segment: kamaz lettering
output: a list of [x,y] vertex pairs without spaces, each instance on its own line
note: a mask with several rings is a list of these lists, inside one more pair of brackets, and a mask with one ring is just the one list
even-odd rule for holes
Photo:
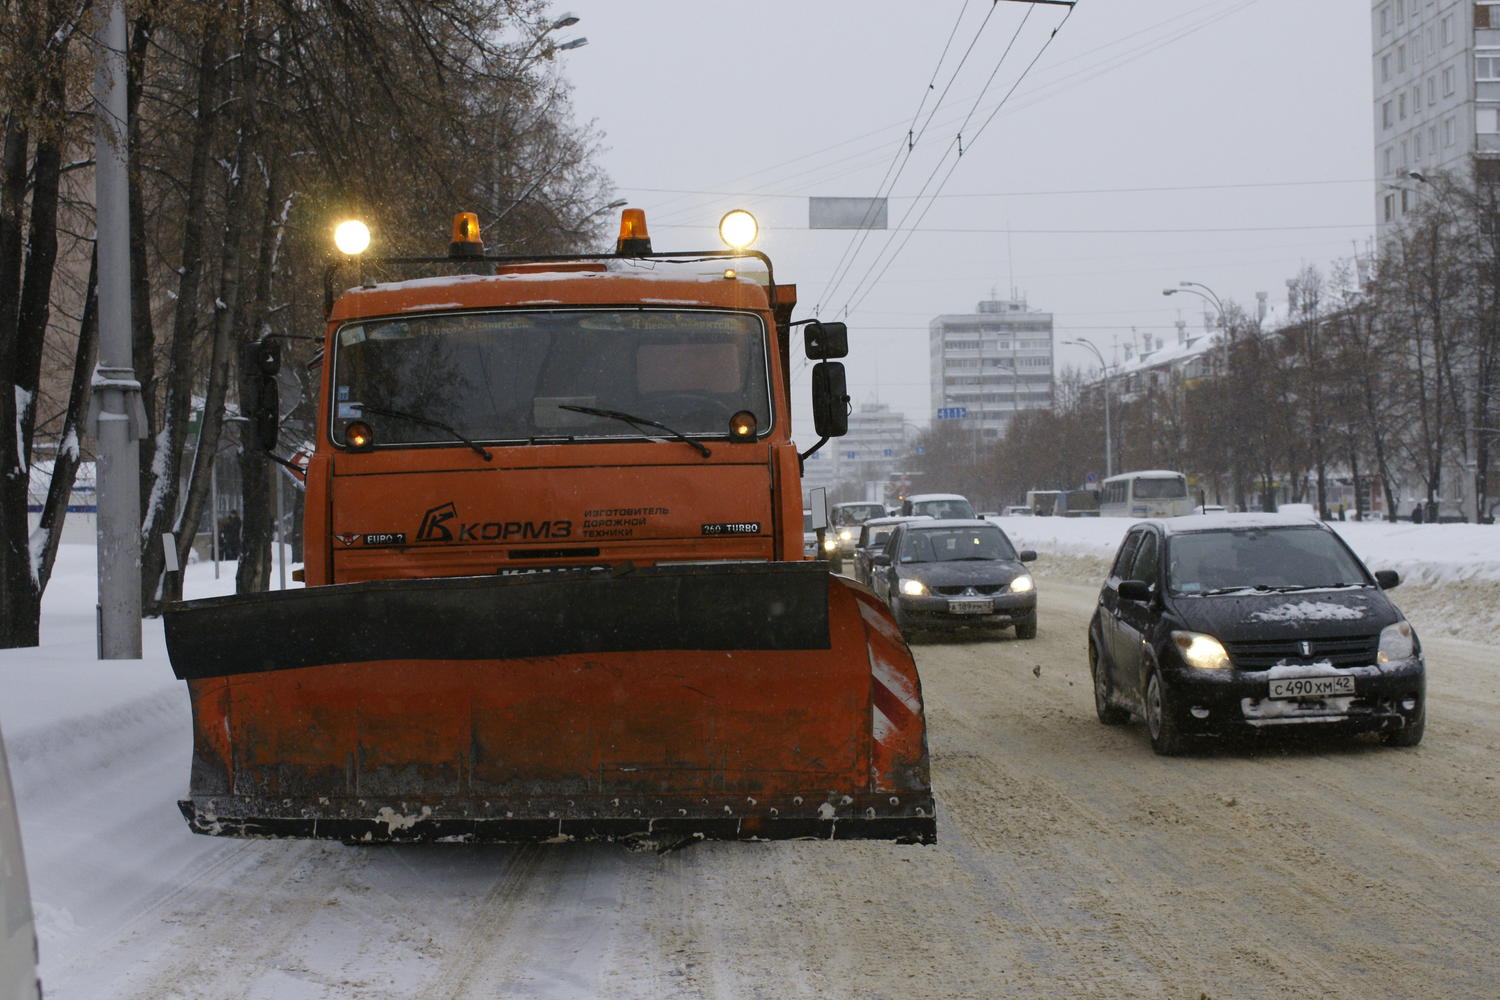
[[572,520],[556,520],[552,521],[528,521],[464,523],[457,525],[457,541],[478,541],[550,539],[559,539],[572,537]]

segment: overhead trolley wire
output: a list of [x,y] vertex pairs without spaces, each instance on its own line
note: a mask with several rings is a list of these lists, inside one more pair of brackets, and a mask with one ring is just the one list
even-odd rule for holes
[[[1022,71],[1005,95],[995,106],[989,115],[974,133],[970,141],[971,148],[997,116],[1011,96],[1050,46],[1070,18],[1076,6],[1069,6],[1062,20],[1052,30],[1044,43]],[[878,273],[873,276],[864,291],[860,291],[863,281],[855,289],[843,310],[846,315],[860,304],[882,277],[910,240],[913,231],[907,232],[905,237],[890,255]],[[939,193],[952,175],[962,157],[961,149],[939,184]],[[922,221],[935,203],[934,198],[928,198],[925,206],[916,221],[916,226],[920,226]],[[859,299],[853,298],[858,293]],[[1028,18],[1032,11],[1028,10]]]
[[[869,228],[862,228],[858,234],[857,242],[852,240],[855,249],[854,254],[841,271],[837,268],[822,292],[821,299],[831,301],[844,282],[858,257],[859,251],[863,249],[871,231]],[[975,108],[993,83],[994,78],[1011,50],[1030,17],[1033,8],[1029,8],[1002,53],[984,86],[976,97],[973,105],[964,119],[965,123],[972,117]],[[919,200],[935,175],[948,153],[954,146],[951,141],[949,146],[940,156],[932,174],[928,176],[917,196]],[[981,25],[976,33],[974,41],[976,42],[998,6],[998,0],[995,0]],[[897,230],[909,217],[916,204],[915,200],[912,205],[908,207],[897,224]],[[892,237],[888,235],[884,246],[876,252],[875,261],[879,261],[881,256],[889,245]],[[971,44],[965,57],[972,51],[974,42]],[[962,155],[960,138],[959,156]],[[857,291],[859,285],[858,281],[855,286]],[[933,115],[929,115],[929,124]],[[953,78],[950,76],[950,87]],[[870,273],[867,267],[865,274]],[[928,125],[924,124],[924,132]],[[937,113],[935,106],[933,114]],[[847,306],[845,311],[847,315]]]
[[[857,258],[870,231],[869,226],[880,198],[886,196],[900,178],[918,141],[945,98],[957,74],[968,58],[994,11],[996,5],[994,1],[934,105],[920,132],[916,132],[916,124],[938,77],[968,7],[966,0],[954,24],[912,118],[904,143],[898,148],[867,207],[860,226],[850,236],[840,257],[833,267],[829,286],[825,287],[824,296],[831,295],[831,288],[836,287],[838,278]],[[812,310],[814,317],[820,314],[821,300]]]
[[[1144,48],[1132,48],[1080,78],[1075,75],[1025,97],[1043,100],[1055,89],[1069,87],[1144,56],[1148,53],[1212,25],[1258,2],[1258,0],[1243,0],[1228,9],[1220,7],[1221,0],[1211,0],[1187,12],[1116,37],[1109,43],[1077,54],[1057,64],[1058,69],[1126,44],[1139,37],[1170,27],[1175,33]],[[841,167],[849,161],[865,158],[886,148],[887,139],[881,139],[877,146],[864,148],[829,163],[825,161],[787,174],[781,174],[763,184],[742,192],[695,191],[629,187],[624,190],[713,197],[726,195],[765,197],[805,197],[804,195],[788,196],[770,194],[769,188]],[[767,166],[758,175],[744,175],[748,178],[795,165],[821,156],[826,153],[884,135],[905,123],[898,121]],[[683,216],[702,207],[698,205],[671,212],[659,208],[660,216],[664,220]],[[1184,20],[1206,12],[1208,18],[1182,26]]]

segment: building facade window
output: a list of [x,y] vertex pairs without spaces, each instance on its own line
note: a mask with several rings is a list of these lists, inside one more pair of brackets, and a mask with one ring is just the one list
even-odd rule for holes
[[1383,199],[1383,221],[1389,222],[1394,219],[1395,205],[1394,194],[1386,194]]
[[1407,106],[1406,95],[1403,91],[1398,97],[1398,111],[1399,119],[1403,121],[1407,118]]
[[1441,17],[1440,24],[1442,43],[1445,47],[1451,44],[1454,40],[1454,22],[1452,13]]
[[1381,56],[1381,77],[1382,83],[1386,83],[1390,81],[1391,73],[1391,58],[1389,54]]
[[1404,73],[1406,69],[1406,48],[1405,44],[1399,44],[1396,50],[1396,73]]
[[1426,80],[1427,94],[1427,102],[1429,106],[1436,102],[1436,77],[1430,76]]
[[1389,147],[1384,150],[1384,173],[1387,175],[1394,173],[1394,158],[1393,150]]
[[1488,49],[1481,49],[1476,52],[1475,60],[1476,70],[1475,80],[1483,82],[1490,81],[1500,81],[1500,50]]
[[1454,145],[1456,141],[1456,126],[1454,116],[1449,116],[1443,121],[1444,137],[1443,146],[1450,147]]
[[1450,96],[1454,94],[1455,90],[1455,83],[1456,75],[1452,66],[1442,69],[1442,88],[1444,96]]
[[1500,106],[1481,106],[1476,109],[1475,115],[1476,123],[1476,132],[1480,134],[1500,134]]

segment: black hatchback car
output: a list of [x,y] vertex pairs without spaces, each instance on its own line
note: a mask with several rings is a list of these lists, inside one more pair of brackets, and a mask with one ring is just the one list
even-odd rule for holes
[[1035,582],[1022,564],[1036,559],[1034,550],[1016,551],[1002,529],[986,521],[963,519],[915,519],[896,525],[883,550],[871,557],[871,588],[886,601],[904,634],[920,629],[974,627],[1000,628],[1013,625],[1018,639],[1033,639],[1037,631]]
[[1123,724],[1133,712],[1145,719],[1154,751],[1178,754],[1192,737],[1257,732],[1382,732],[1387,743],[1411,747],[1422,741],[1425,719],[1425,666],[1416,634],[1384,592],[1400,582],[1393,570],[1371,574],[1338,534],[1317,521],[1270,515],[1215,515],[1158,520],[1132,525],[1121,544],[1088,630],[1088,650],[1098,719],[1104,724]]

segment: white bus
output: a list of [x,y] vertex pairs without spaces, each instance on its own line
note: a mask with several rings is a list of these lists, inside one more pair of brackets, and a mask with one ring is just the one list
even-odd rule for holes
[[1100,494],[1099,516],[1140,517],[1166,517],[1192,514],[1195,506],[1189,494],[1184,473],[1167,470],[1146,470],[1125,473],[1105,479]]

